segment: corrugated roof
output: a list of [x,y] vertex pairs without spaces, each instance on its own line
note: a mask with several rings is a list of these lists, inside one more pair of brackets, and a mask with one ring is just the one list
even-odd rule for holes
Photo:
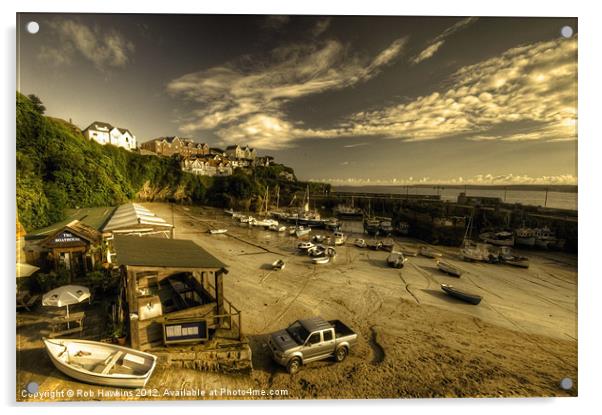
[[226,265],[191,240],[168,239],[123,235],[116,235],[113,244],[116,254],[116,263],[123,265],[155,267],[192,268],[204,268],[217,269],[226,268]]
[[102,230],[106,232],[121,230],[152,227],[162,229],[168,229],[174,227],[163,219],[155,215],[154,213],[140,205],[135,203],[130,203],[119,206]]

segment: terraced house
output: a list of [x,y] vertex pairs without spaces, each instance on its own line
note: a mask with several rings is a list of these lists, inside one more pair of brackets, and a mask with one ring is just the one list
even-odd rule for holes
[[209,146],[205,143],[198,143],[189,138],[184,138],[176,136],[169,137],[160,137],[141,144],[142,149],[148,150],[160,155],[169,156],[176,154],[186,157],[193,155],[205,155],[209,154]]

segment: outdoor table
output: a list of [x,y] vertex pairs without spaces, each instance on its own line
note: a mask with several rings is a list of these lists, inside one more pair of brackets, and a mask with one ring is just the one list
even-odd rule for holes
[[[60,316],[54,317],[50,319],[51,332],[48,337],[53,338],[65,335],[76,333],[81,333],[83,330],[83,321],[85,317],[85,312],[77,312],[71,314],[68,318],[65,316]],[[71,323],[76,323],[76,327],[70,327]],[[67,325],[67,329],[63,329],[64,325]]]

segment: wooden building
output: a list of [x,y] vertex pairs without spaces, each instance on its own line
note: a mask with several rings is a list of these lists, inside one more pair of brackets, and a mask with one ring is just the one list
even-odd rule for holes
[[204,344],[220,338],[226,338],[240,341],[242,338],[240,312],[224,298],[223,287],[223,279],[227,272],[226,265],[190,240],[165,239],[116,234],[113,243],[116,255],[114,262],[120,265],[124,297],[122,308],[125,322],[129,324],[130,346],[142,350],[154,349],[177,343]]
[[46,237],[39,245],[47,251],[46,262],[57,271],[61,269],[68,271],[71,281],[86,277],[86,273],[93,270],[96,263],[102,260],[101,248],[102,234],[96,229],[78,220],[73,220],[60,228],[55,232]]

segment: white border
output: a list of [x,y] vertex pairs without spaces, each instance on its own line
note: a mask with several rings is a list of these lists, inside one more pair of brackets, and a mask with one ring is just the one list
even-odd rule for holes
[[[602,246],[600,179],[602,171],[599,167],[602,155],[600,148],[601,91],[599,78],[602,73],[600,58],[600,16],[594,2],[566,1],[529,2],[524,0],[503,0],[494,4],[484,1],[430,1],[394,2],[383,0],[372,0],[353,3],[346,1],[305,0],[293,3],[281,0],[261,1],[218,1],[210,3],[178,0],[152,4],[148,1],[103,0],[99,1],[75,1],[60,0],[44,1],[21,0],[16,4],[0,3],[3,39],[1,110],[3,133],[2,138],[4,163],[1,169],[5,193],[5,203],[0,204],[5,225],[0,252],[0,260],[3,265],[4,303],[10,306],[14,300],[11,263],[14,259],[14,206],[15,62],[15,12],[24,12],[193,13],[294,14],[346,14],[520,16],[577,16],[579,20],[579,190],[580,227],[579,278],[579,398],[572,399],[434,400],[250,402],[246,401],[185,403],[175,404],[185,411],[216,411],[230,413],[263,414],[267,411],[290,414],[324,412],[364,413],[372,410],[397,412],[414,410],[423,413],[484,413],[493,414],[520,411],[544,411],[549,414],[583,411],[596,404],[597,388],[600,384],[601,360],[595,344],[600,344],[601,288],[599,271],[599,259]],[[111,403],[32,406],[14,405],[14,314],[5,311],[6,340],[0,344],[5,362],[10,362],[2,373],[2,395],[9,411],[71,414],[102,413],[122,405]],[[173,404],[167,402],[126,408],[150,414],[165,414]]]

